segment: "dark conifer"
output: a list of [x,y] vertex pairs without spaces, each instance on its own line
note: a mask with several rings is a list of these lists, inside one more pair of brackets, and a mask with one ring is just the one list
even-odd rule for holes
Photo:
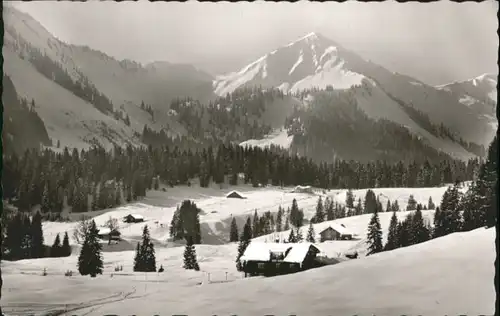
[[276,219],[276,230],[277,232],[281,232],[283,228],[283,218],[284,214],[283,213],[283,209],[280,204],[277,214]]
[[371,255],[383,251],[382,236],[382,232],[379,220],[378,213],[374,212],[371,219],[369,223],[368,230],[367,240],[368,244],[368,250],[367,255]]
[[193,243],[193,237],[189,236],[185,247],[184,256],[184,266],[183,264],[184,269],[191,269],[197,271],[201,270],[200,269],[197,261],[195,247]]
[[396,212],[393,212],[390,222],[388,232],[387,242],[384,248],[385,252],[386,251],[392,250],[398,248],[399,244],[398,235],[398,221],[397,217]]
[[230,242],[237,242],[239,238],[238,228],[237,225],[236,220],[233,216],[231,223],[230,230]]
[[417,206],[417,201],[415,200],[413,195],[410,195],[407,203],[407,207],[406,210],[408,211],[412,211],[416,210]]
[[243,266],[241,262],[240,261],[241,255],[242,257],[246,249],[251,242],[252,236],[251,221],[250,217],[248,217],[243,229],[243,231],[241,235],[238,247],[238,254],[236,260],[236,266],[238,271],[242,271]]
[[57,234],[53,243],[50,250],[50,257],[60,257],[61,255],[61,248],[62,248],[59,234]]
[[42,217],[40,212],[36,212],[36,213],[33,217],[31,225],[31,234],[32,242],[31,240],[32,258],[42,258],[44,255],[44,240],[42,226]]
[[321,195],[318,199],[316,207],[316,212],[314,217],[316,223],[320,223],[324,221],[325,216],[323,202]]
[[69,243],[69,237],[67,233],[68,232],[65,232],[62,245],[61,252],[61,256],[70,256],[72,251],[71,247]]
[[306,241],[311,243],[315,243],[315,233],[314,228],[312,223],[310,223],[307,235]]
[[102,247],[98,240],[98,231],[94,220],[92,220],[87,233],[83,244],[81,250],[78,260],[78,270],[81,275],[89,275],[94,278],[97,274],[102,274],[103,267],[103,263],[101,253]]

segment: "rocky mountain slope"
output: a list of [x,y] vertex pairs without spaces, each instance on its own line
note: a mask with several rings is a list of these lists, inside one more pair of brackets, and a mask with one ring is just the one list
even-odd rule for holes
[[438,89],[446,92],[452,95],[459,100],[459,102],[469,107],[476,115],[485,117],[486,119],[490,120],[490,124],[496,128],[497,124],[496,113],[498,76],[493,74],[484,74],[475,78],[460,82],[455,82],[437,87]]
[[[159,62],[143,65],[127,60],[119,61],[103,53],[87,47],[66,44],[55,37],[30,16],[6,5],[4,10],[5,32],[3,51],[5,72],[21,99],[34,100],[35,105],[32,109],[43,121],[49,140],[43,142],[45,146],[55,145],[84,148],[96,142],[107,147],[129,144],[136,145],[154,143],[144,140],[144,126],[157,143],[162,143],[164,136],[187,136],[197,142],[204,141],[208,135],[210,140],[242,142],[246,144],[272,144],[277,137],[279,144],[310,157],[326,159],[365,156],[370,159],[386,159],[389,150],[394,160],[407,155],[404,147],[392,146],[377,149],[369,143],[354,150],[350,144],[320,141],[323,136],[309,130],[308,140],[304,142],[291,133],[285,134],[291,119],[298,119],[297,110],[319,106],[320,111],[313,110],[300,117],[310,124],[336,126],[335,132],[342,134],[352,128],[356,139],[371,134],[397,130],[415,138],[414,142],[460,159],[475,157],[480,150],[472,142],[482,145],[489,142],[496,128],[496,121],[491,110],[496,103],[479,102],[477,106],[469,106],[460,102],[462,89],[454,86],[435,88],[404,75],[396,74],[365,60],[322,35],[311,33],[260,58],[240,71],[215,78],[192,66]],[[355,104],[356,116],[337,115],[338,108],[321,106],[315,100],[319,91],[306,91],[312,88],[328,89],[330,101],[342,108],[347,104]],[[466,93],[477,100],[484,100],[478,95],[486,91],[492,95],[490,77],[476,80],[490,85]],[[338,101],[331,90],[349,93],[348,103]],[[371,129],[358,130],[359,124],[369,124]],[[440,125],[444,126],[446,134],[435,132]],[[271,87],[281,90],[279,94],[269,92]],[[261,93],[253,88],[261,86],[267,92]],[[426,149],[424,156],[437,156]],[[319,114],[321,122],[309,119]],[[320,153],[310,148],[325,147]],[[388,129],[387,121],[394,125]]]
[[294,93],[311,88],[341,90],[364,87],[354,92],[355,99],[370,117],[376,119],[384,118],[407,127],[415,134],[422,134],[403,109],[410,107],[426,114],[435,125],[442,123],[449,128],[451,132],[467,141],[485,145],[490,142],[496,130],[496,126],[493,126],[491,118],[481,115],[460,101],[455,95],[431,86],[405,75],[394,73],[361,57],[322,35],[311,33],[262,57],[237,72],[219,76],[214,81],[214,90],[220,96],[239,88],[247,86],[278,87],[284,91]]
[[[182,126],[170,118],[168,111],[171,99],[182,97],[192,97],[202,100],[208,100],[214,97],[211,86],[211,76],[189,65],[179,65],[162,62],[153,63],[144,66],[130,61],[119,61],[101,52],[85,47],[66,44],[55,37],[29,15],[6,5],[3,14],[5,25],[3,53],[4,59],[4,73],[9,76],[21,97],[35,100],[37,104],[36,109],[46,126],[50,137],[55,144],[59,140],[61,145],[80,148],[88,146],[94,139],[107,147],[113,144],[141,143],[135,133],[142,131],[145,124],[156,130],[167,128],[174,133],[184,133]],[[151,112],[145,111],[139,106],[143,102],[150,106]]]

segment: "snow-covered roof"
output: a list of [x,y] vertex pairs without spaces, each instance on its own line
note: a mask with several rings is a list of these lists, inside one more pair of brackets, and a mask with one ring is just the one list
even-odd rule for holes
[[242,197],[243,197],[243,194],[238,191],[234,190],[230,192],[225,196],[228,197],[233,194],[236,194]]
[[297,190],[310,190],[311,188],[311,186],[301,186],[299,185],[294,188]]
[[271,243],[251,242],[240,259],[242,261],[270,261],[271,252],[281,252],[284,254],[287,250],[291,248],[291,249],[287,255],[283,260],[283,262],[296,263],[301,263],[304,259],[311,245],[317,248],[313,243]]
[[320,232],[321,233],[330,228],[334,229],[336,231],[342,235],[354,235],[354,233],[344,226],[340,224],[336,223],[331,223],[329,226]]
[[99,235],[105,235],[111,233],[111,229],[110,229],[106,227],[104,228],[100,228],[98,232]]
[[240,259],[242,261],[266,261],[270,260],[270,256],[271,252],[286,252],[286,250],[292,247],[292,244],[278,243],[269,243],[255,242],[251,242],[246,249],[243,255]]
[[126,217],[130,216],[136,219],[143,219],[145,218],[141,215],[137,214],[127,214],[129,215],[125,216]]
[[283,261],[285,262],[294,263],[302,263],[309,250],[311,246],[317,248],[314,244],[310,243],[297,243],[292,246],[292,248],[288,254],[284,259]]

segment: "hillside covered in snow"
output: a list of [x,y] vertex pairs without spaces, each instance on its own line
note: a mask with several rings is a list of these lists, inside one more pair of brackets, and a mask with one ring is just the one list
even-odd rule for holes
[[[449,152],[457,149],[445,148],[450,146],[448,142],[438,144],[426,132],[420,121],[409,111],[413,109],[427,115],[434,124],[444,123],[454,133],[462,137],[467,141],[484,145],[490,142],[496,129],[491,123],[491,118],[478,113],[460,101],[461,97],[450,94],[405,75],[394,73],[370,61],[365,60],[353,52],[346,49],[339,44],[318,33],[311,33],[299,39],[261,57],[252,63],[235,72],[218,76],[213,83],[215,92],[220,95],[224,95],[242,87],[251,86],[273,87],[292,93],[313,89],[348,90],[371,119],[386,119],[406,127],[414,134],[425,138],[433,147]],[[496,93],[496,86],[488,82],[488,97]]]

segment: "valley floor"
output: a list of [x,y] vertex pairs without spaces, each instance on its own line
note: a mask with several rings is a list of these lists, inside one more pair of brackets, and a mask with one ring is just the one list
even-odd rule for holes
[[[333,221],[344,225],[355,234],[355,240],[333,241],[316,244],[328,257],[341,257],[346,251],[358,250],[361,258],[291,275],[269,278],[245,278],[236,270],[237,243],[208,244],[204,241],[208,237],[227,238],[231,215],[243,221],[257,210],[261,214],[266,211],[276,212],[279,205],[289,206],[295,197],[306,218],[312,218],[319,195],[344,204],[347,190],[317,191],[312,194],[292,193],[291,188],[259,188],[237,187],[248,199],[226,199],[224,195],[232,189],[168,189],[167,192],[149,192],[145,200],[93,215],[99,227],[111,216],[118,218],[132,212],[145,216],[145,223],[121,224],[122,237],[125,239],[124,247],[113,249],[105,244],[106,251],[103,252],[104,272],[96,278],[82,277],[76,273],[79,246],[75,246],[71,257],[1,262],[3,282],[2,309],[6,315],[427,315],[457,314],[493,314],[495,291],[493,286],[495,249],[494,249],[495,229],[480,229],[468,233],[457,233],[421,244],[366,257],[366,233],[371,214],[344,218]],[[200,216],[204,244],[195,246],[201,272],[182,269],[184,247],[168,241],[168,225],[177,204],[186,198],[193,198],[204,213]],[[132,273],[135,243],[140,239],[142,228],[146,222],[155,241],[157,267],[163,264],[164,273]],[[388,198],[392,202],[397,200],[403,210],[411,193],[419,203],[425,204],[430,196],[437,205],[446,188],[382,188],[373,190],[384,206]],[[69,234],[77,223],[43,223],[46,244],[51,244],[55,234],[68,231]],[[379,214],[385,244],[391,213],[383,212]],[[280,233],[258,237],[252,242],[272,242]],[[313,225],[317,234],[329,225],[331,221]],[[354,190],[355,199],[364,198],[366,190]],[[434,210],[422,211],[427,220],[432,221]],[[401,221],[409,212],[397,212]],[[73,270],[73,277],[66,277],[63,273]],[[123,271],[115,272],[115,267],[123,266]],[[281,238],[289,235],[283,231]],[[165,223],[161,228],[156,222]],[[48,276],[42,275],[45,268]]]
[[[493,279],[495,271],[494,229],[480,229],[467,233],[457,233],[417,245],[300,273],[272,278],[254,278],[242,279],[233,267],[236,245],[232,244],[221,246],[197,246],[201,269],[214,271],[210,277],[212,281],[223,281],[227,271],[229,283],[210,283],[206,272],[185,271],[181,267],[182,247],[163,250],[157,256],[165,268],[165,273],[131,273],[132,253],[105,254],[105,274],[96,278],[76,276],[64,278],[62,271],[75,267],[76,257],[53,259],[29,260],[13,263],[3,262],[4,282],[2,305],[5,315],[45,315],[58,311],[68,311],[60,315],[128,315],[132,313],[144,315],[170,315],[174,314],[195,315],[292,315],[396,315],[493,314],[495,298]],[[124,264],[124,272],[114,274],[112,268],[115,263]],[[44,265],[50,266],[47,276],[41,276],[41,270]]]

